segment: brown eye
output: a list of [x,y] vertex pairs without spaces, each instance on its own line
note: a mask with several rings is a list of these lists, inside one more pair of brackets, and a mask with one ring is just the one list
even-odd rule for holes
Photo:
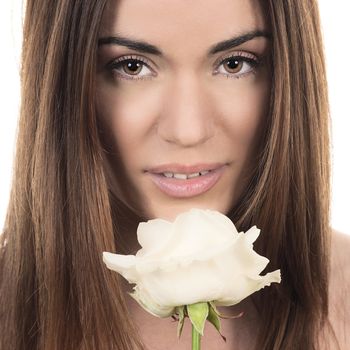
[[142,59],[135,58],[131,57],[123,57],[111,62],[107,65],[107,69],[111,71],[114,77],[118,79],[120,78],[125,79],[135,80],[152,78],[154,74],[148,64]]
[[125,60],[122,65],[123,69],[126,74],[134,75],[138,75],[142,69],[143,65],[143,63],[139,61],[135,60]]
[[236,54],[236,55],[224,58],[220,63],[214,73],[215,74],[221,74],[227,77],[237,78],[237,79],[256,72],[259,65],[260,65],[260,61],[258,57],[252,56],[250,53],[250,56],[242,54]]
[[225,68],[228,72],[229,73],[237,73],[241,71],[243,65],[243,61],[240,61],[235,58],[228,58],[223,64]]

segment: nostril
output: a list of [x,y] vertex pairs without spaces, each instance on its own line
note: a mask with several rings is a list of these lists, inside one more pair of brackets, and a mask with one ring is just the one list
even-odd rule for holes
[[206,122],[202,123],[205,125],[199,125],[199,122],[190,121],[183,123],[179,120],[175,120],[174,122],[167,120],[158,125],[158,134],[161,139],[169,143],[174,143],[181,146],[186,147],[192,147],[204,143],[214,135],[214,129],[206,125]]

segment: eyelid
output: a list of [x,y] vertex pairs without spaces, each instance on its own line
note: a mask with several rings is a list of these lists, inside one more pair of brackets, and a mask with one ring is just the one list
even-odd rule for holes
[[139,77],[135,76],[136,77],[130,77],[126,74],[124,74],[119,72],[115,74],[117,74],[124,77],[126,79],[135,80],[152,78],[157,75],[152,67],[151,68],[152,65],[145,57],[137,55],[129,54],[131,55],[127,55],[121,56],[111,61],[106,65],[107,69],[111,69],[111,71],[116,64],[124,62],[128,60],[133,60],[142,62],[148,69],[152,71],[152,75],[150,76]]
[[216,67],[223,63],[223,62],[229,58],[237,57],[241,57],[246,58],[249,60],[255,61],[255,62],[259,63],[259,57],[254,54],[250,52],[246,51],[236,51],[228,53],[224,56],[219,58],[214,62],[214,66]]
[[249,51],[242,50],[238,50],[236,51],[230,52],[225,55],[222,58],[222,56],[217,59],[214,64],[216,64],[223,61],[224,60],[231,57],[239,56],[255,59],[257,60],[258,58],[259,57],[255,54]]
[[149,66],[151,65],[150,63],[145,57],[137,55],[131,54],[129,55],[127,55],[121,56],[113,60],[110,64],[124,61],[130,59],[131,59],[143,62],[144,63],[150,68]]

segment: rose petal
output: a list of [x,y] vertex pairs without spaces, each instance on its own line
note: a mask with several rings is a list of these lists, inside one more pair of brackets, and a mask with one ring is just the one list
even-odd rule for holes
[[155,316],[160,317],[162,318],[171,316],[174,312],[175,311],[175,307],[170,306],[170,307],[158,304],[157,304],[147,292],[143,290],[140,291],[140,287],[136,286],[133,293],[130,293],[131,296],[148,312]]
[[148,221],[147,223],[140,223],[137,230],[137,235],[138,241],[143,248],[136,253],[138,257],[145,256],[155,254],[164,247],[164,246],[173,235],[172,232],[172,223],[162,219],[156,219]]
[[[178,261],[187,257],[200,258],[206,252],[215,252],[215,250],[220,250],[229,242],[235,239],[238,234],[236,229],[232,222],[225,215],[209,210],[192,209],[189,213],[180,214],[175,220],[173,224],[173,238],[168,240],[161,253],[153,258],[167,261],[174,259]],[[214,234],[213,227],[215,228]]]
[[244,233],[246,242],[251,244],[255,242],[258,237],[260,233],[260,229],[259,229],[255,226],[254,226],[249,229],[249,230]]
[[107,252],[103,252],[103,260],[109,269],[113,270],[119,273],[131,283],[136,283],[138,280],[138,275],[135,268],[136,261],[136,257],[133,255],[125,255],[115,254]]
[[271,283],[280,283],[281,279],[280,270],[276,270],[263,276],[258,276],[255,278],[246,278],[241,279],[239,285],[231,285],[231,291],[228,291],[227,296],[214,301],[215,305],[220,306],[229,306],[234,305],[238,303],[250,295],[263,288],[266,286],[270,286]]

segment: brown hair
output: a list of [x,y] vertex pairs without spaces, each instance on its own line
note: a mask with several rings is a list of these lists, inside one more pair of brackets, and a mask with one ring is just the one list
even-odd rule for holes
[[282,284],[265,290],[253,297],[262,317],[261,327],[258,341],[259,349],[319,349],[317,343],[320,333],[328,323],[329,237],[330,232],[329,219],[330,197],[329,108],[323,42],[320,30],[320,21],[318,8],[316,0],[305,0],[301,1],[287,0],[280,1],[270,0],[267,5],[273,39],[272,60],[272,85],[269,119],[266,130],[261,153],[258,155],[255,175],[242,198],[234,209],[232,219],[246,229],[254,223],[262,230],[263,237],[257,242],[257,249],[270,258],[271,270],[280,266],[282,273]]
[[[96,119],[94,82],[99,27],[106,0],[27,0],[21,70],[22,102],[11,196],[1,242],[0,269],[0,295],[1,349],[141,349],[142,345],[138,338],[121,293],[117,274],[109,272],[101,262],[102,251],[115,251],[118,228],[123,222],[108,185],[103,163],[103,151]],[[255,223],[263,232],[257,243],[257,250],[271,259],[270,268],[282,268],[282,286],[273,286],[253,296],[262,315],[257,349],[318,349],[317,338],[327,319],[329,254],[329,139],[327,87],[318,9],[316,0],[267,0],[266,5],[272,29],[272,86],[270,111],[256,169],[249,185],[230,215],[240,229],[246,229]]]

